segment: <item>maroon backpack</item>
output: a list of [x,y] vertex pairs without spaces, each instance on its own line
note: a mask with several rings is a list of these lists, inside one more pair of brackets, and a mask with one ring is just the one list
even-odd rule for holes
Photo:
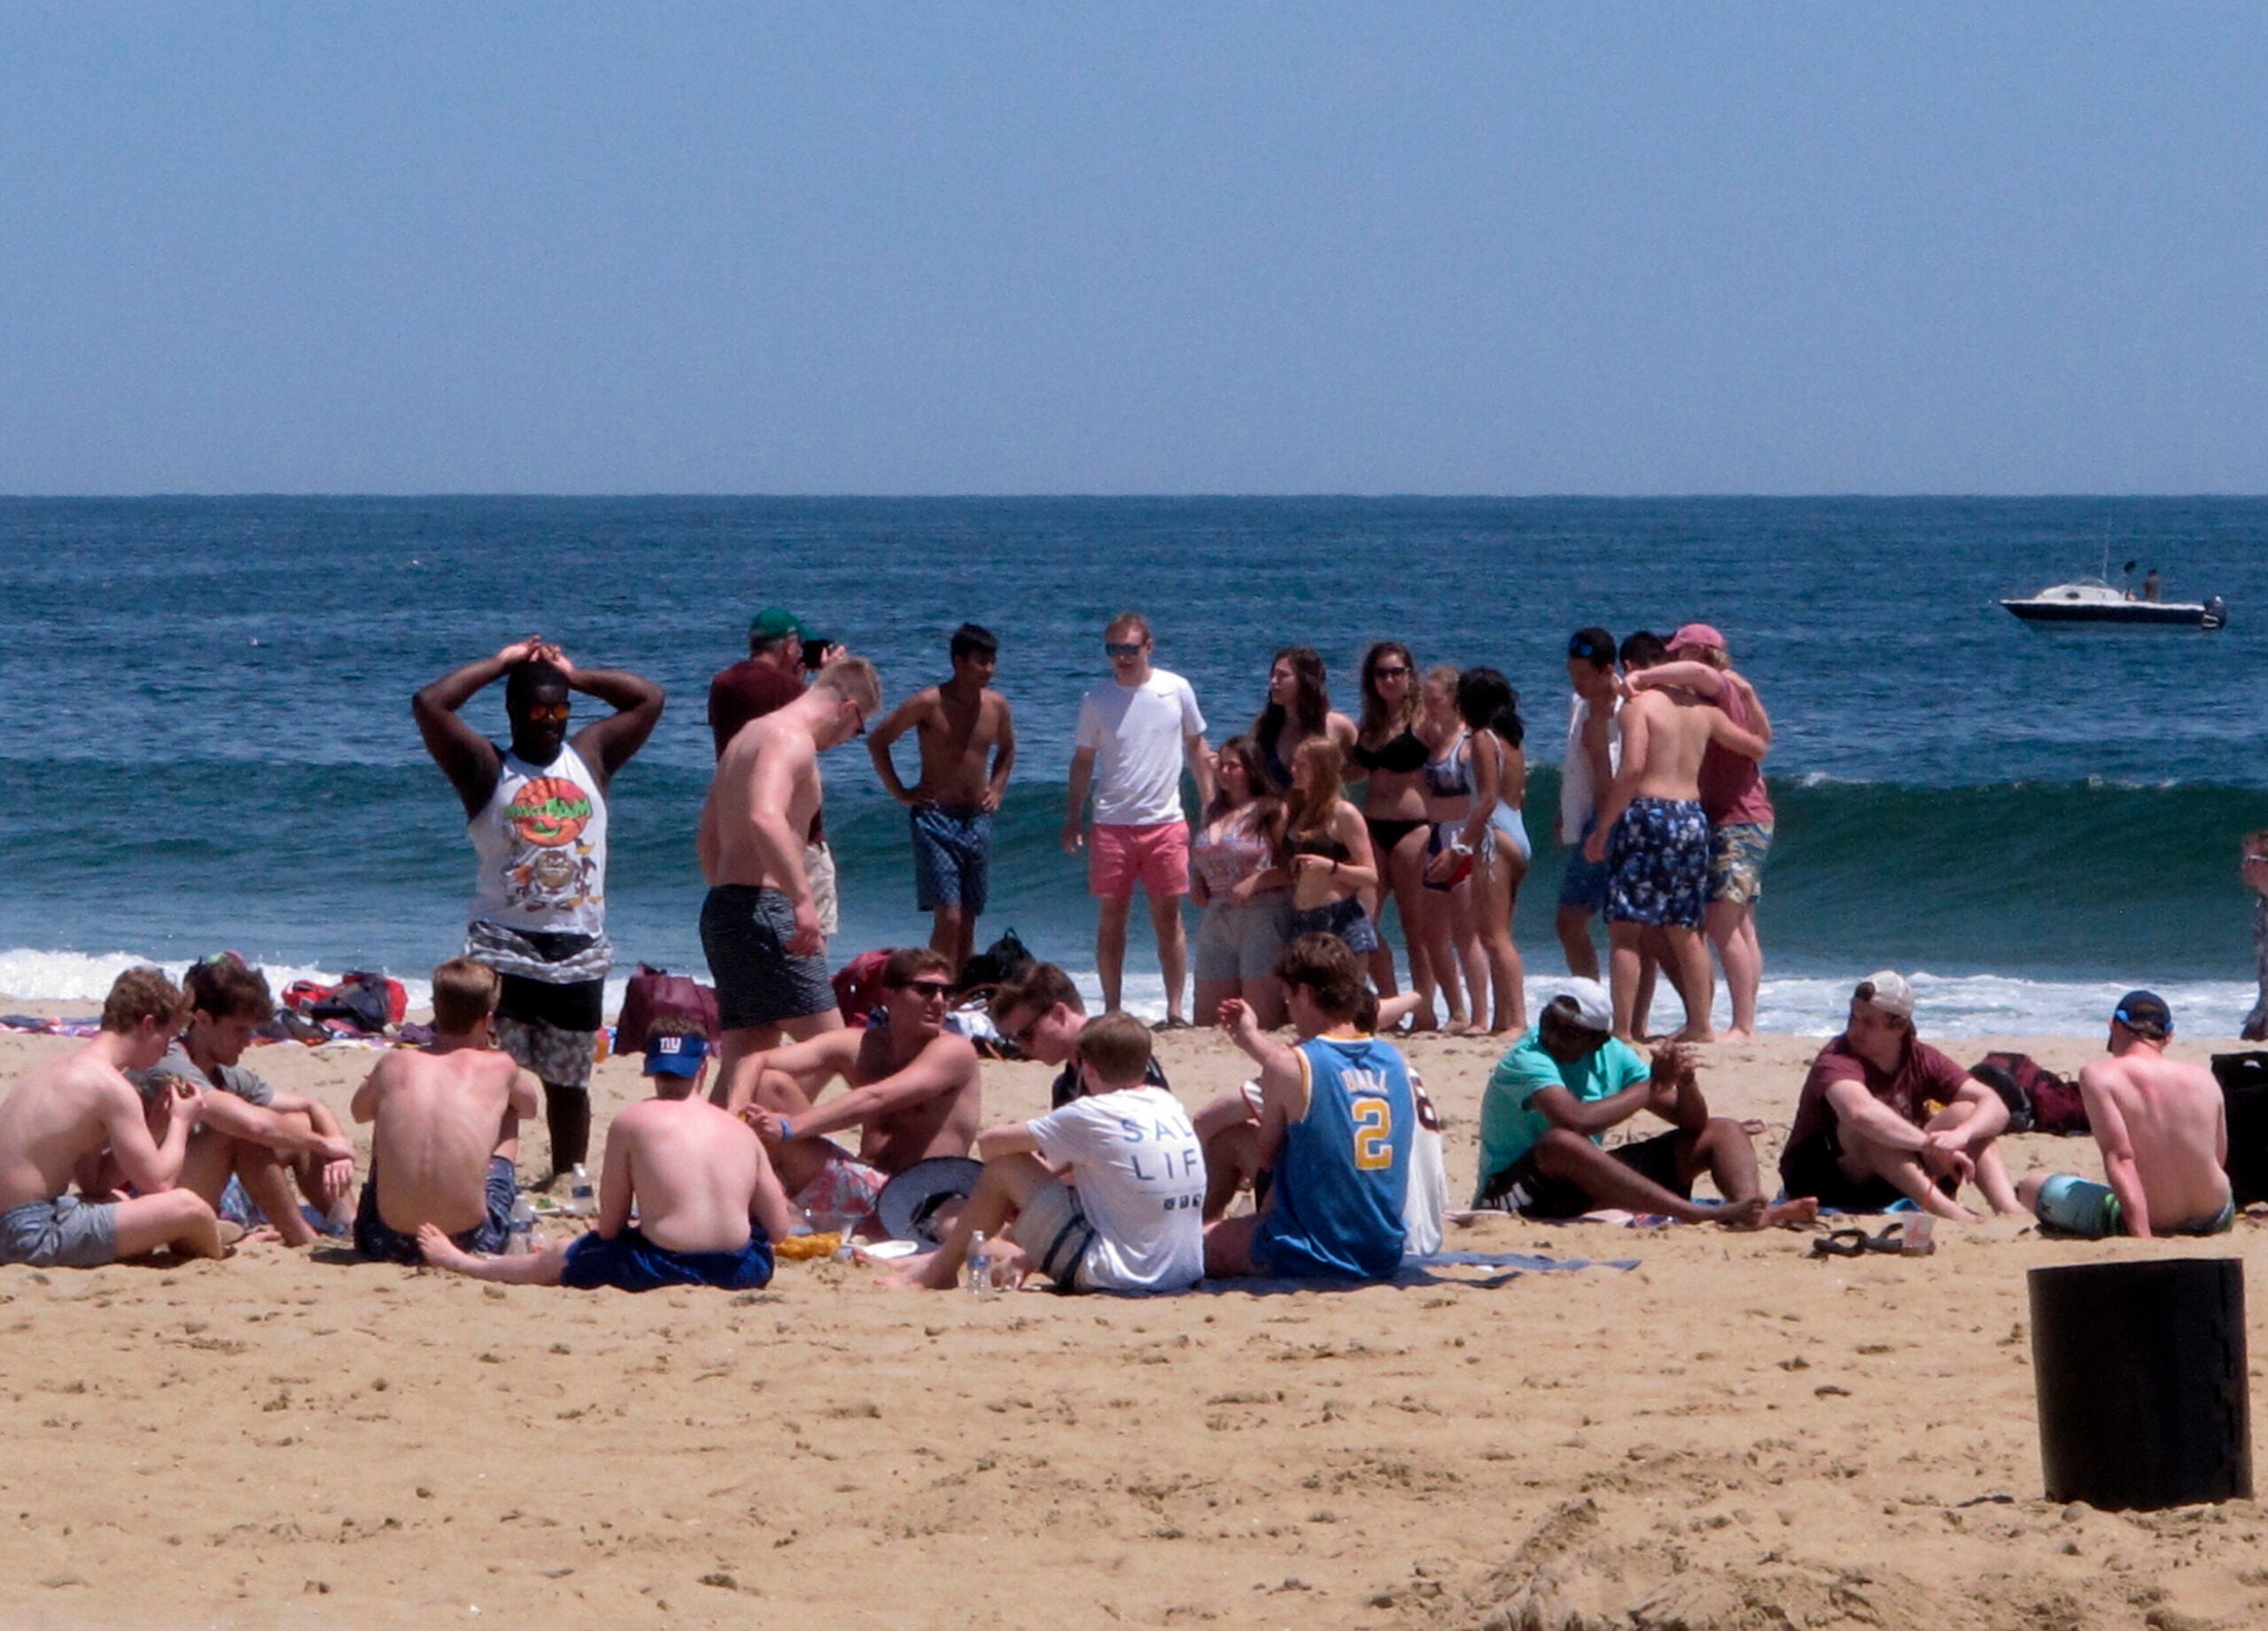
[[1993,1052],[1970,1068],[1970,1075],[1993,1090],[2008,1107],[2010,1133],[2035,1132],[2062,1136],[2082,1136],[2092,1131],[2078,1084],[2045,1068],[2027,1055],[2012,1052]]

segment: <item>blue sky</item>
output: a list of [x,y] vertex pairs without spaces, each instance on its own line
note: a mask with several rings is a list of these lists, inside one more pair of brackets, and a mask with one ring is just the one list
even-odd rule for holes
[[2268,11],[2256,6],[1476,5],[0,5],[0,492],[1534,493],[2268,491]]

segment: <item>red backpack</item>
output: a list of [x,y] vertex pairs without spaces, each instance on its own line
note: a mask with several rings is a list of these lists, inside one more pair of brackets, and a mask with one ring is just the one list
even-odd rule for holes
[[895,949],[887,948],[860,952],[832,977],[838,1008],[847,1026],[862,1024],[882,997],[882,975],[884,966]]
[[1995,1051],[1972,1067],[1969,1074],[1993,1090],[2009,1108],[2009,1133],[2035,1132],[2062,1136],[2085,1136],[2092,1131],[2078,1084],[2048,1070],[2023,1053]]

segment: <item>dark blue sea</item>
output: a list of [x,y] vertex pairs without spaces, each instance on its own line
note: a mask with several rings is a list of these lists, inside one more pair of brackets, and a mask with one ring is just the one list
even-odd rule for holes
[[[2168,990],[2190,1029],[2231,1029],[2250,996],[2249,900],[2235,875],[2239,835],[2268,823],[2268,500],[961,500],[247,498],[0,501],[0,991],[93,998],[128,957],[177,962],[221,946],[288,969],[379,967],[415,977],[458,948],[472,864],[457,805],[411,726],[408,696],[432,676],[532,632],[560,641],[579,663],[641,670],[672,694],[658,734],[616,782],[610,920],[622,957],[701,971],[693,831],[711,757],[703,714],[708,676],[743,654],[750,611],[777,602],[879,663],[890,699],[944,675],[946,635],[966,618],[998,631],[1021,743],[985,929],[1014,927],[1042,955],[1090,969],[1091,920],[1081,866],[1054,846],[1077,695],[1102,675],[1101,625],[1125,607],[1151,617],[1161,664],[1192,679],[1217,740],[1250,721],[1275,648],[1306,642],[1326,655],[1342,707],[1368,641],[1399,637],[1425,663],[1494,664],[1513,677],[1532,734],[1531,828],[1542,841],[1517,919],[1532,975],[1560,967],[1549,924],[1563,856],[1548,840],[1566,703],[1561,655],[1568,630],[1717,624],[1773,712],[1779,832],[1759,920],[1769,964],[1764,1022],[1793,1030],[1829,1027],[1843,982],[1884,964],[1923,972],[1937,1029],[2093,1029],[2117,990],[2145,982]],[[840,856],[845,923],[835,953],[920,938],[902,817],[855,746],[827,761],[828,824]],[[2101,569],[2161,570],[2169,599],[2227,598],[2225,631],[2037,631],[1992,602]],[[1130,998],[1156,999],[1138,938]],[[468,711],[501,734],[500,695]]]

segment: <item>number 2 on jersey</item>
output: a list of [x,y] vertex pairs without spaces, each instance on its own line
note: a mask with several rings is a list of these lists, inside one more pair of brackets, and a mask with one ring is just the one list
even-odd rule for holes
[[1389,1169],[1393,1161],[1391,1101],[1379,1098],[1367,1098],[1355,1101],[1352,1107],[1355,1165],[1358,1170],[1377,1170]]

